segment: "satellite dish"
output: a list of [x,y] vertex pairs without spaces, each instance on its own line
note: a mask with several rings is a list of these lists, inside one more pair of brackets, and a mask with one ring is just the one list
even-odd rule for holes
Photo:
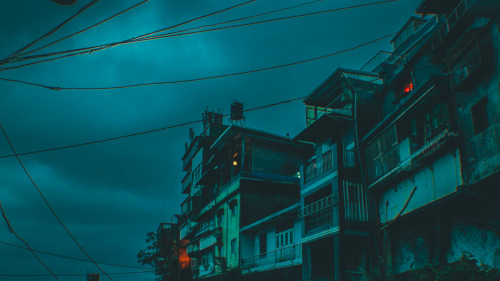
[[78,0],[51,0],[54,2],[60,5],[64,5],[68,6],[73,4]]

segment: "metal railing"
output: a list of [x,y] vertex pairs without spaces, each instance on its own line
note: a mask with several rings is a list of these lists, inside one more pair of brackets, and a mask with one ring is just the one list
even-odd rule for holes
[[311,231],[321,228],[326,227],[330,227],[334,225],[334,219],[333,212],[332,208],[328,208],[321,211],[305,217],[304,220],[304,226],[306,234],[307,234]]
[[360,70],[367,71],[374,71],[379,65],[384,64],[398,66],[402,64],[406,63],[406,56],[388,52],[386,51],[379,51],[374,57],[363,66]]
[[362,183],[360,182],[344,180],[342,183],[343,189],[343,196],[345,220],[348,221],[353,221],[364,222],[369,221],[369,217],[366,197]]
[[449,32],[459,21],[470,8],[470,0],[462,0],[457,6],[451,13],[443,24],[432,37],[431,40],[432,49],[435,50],[446,36]]
[[[302,258],[302,249],[301,244],[285,247],[272,251],[263,253],[250,257],[242,258],[241,265],[243,269],[247,269],[259,267],[264,266],[270,266],[269,270],[271,270],[273,265],[278,264],[282,262],[291,261]],[[290,265],[293,266],[293,263]]]
[[333,153],[334,152],[330,151],[317,160],[305,166],[305,175],[304,182],[307,183],[328,171],[332,170],[334,168]]
[[299,217],[303,217],[311,215],[317,212],[319,212],[332,206],[338,203],[338,202],[337,198],[332,195],[330,195],[321,199],[310,204],[299,210]]
[[356,160],[356,152],[353,148],[352,150],[344,150],[343,153],[343,164],[345,168],[351,168],[355,167]]

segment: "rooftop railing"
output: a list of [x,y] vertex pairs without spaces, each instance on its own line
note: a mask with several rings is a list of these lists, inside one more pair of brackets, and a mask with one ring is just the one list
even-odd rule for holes
[[431,40],[432,49],[435,50],[440,44],[449,32],[460,20],[466,13],[470,7],[470,0],[462,0],[457,6],[451,13],[443,24],[432,37]]

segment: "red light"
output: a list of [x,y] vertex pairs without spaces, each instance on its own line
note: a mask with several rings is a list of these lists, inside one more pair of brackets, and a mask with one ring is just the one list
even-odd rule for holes
[[408,93],[412,91],[413,91],[413,84],[411,83],[408,84],[407,83],[404,89],[404,92],[407,93]]

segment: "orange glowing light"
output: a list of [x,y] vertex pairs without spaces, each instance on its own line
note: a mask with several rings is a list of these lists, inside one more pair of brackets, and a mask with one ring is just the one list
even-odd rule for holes
[[412,90],[413,92],[413,83],[409,83],[409,85],[408,83],[404,89],[404,92],[407,93],[411,92]]
[[188,256],[186,248],[179,248],[178,251],[178,263],[180,268],[182,269],[186,269],[190,266],[191,262],[191,258]]
[[238,164],[238,162],[237,161],[233,161],[233,166],[237,166]]

